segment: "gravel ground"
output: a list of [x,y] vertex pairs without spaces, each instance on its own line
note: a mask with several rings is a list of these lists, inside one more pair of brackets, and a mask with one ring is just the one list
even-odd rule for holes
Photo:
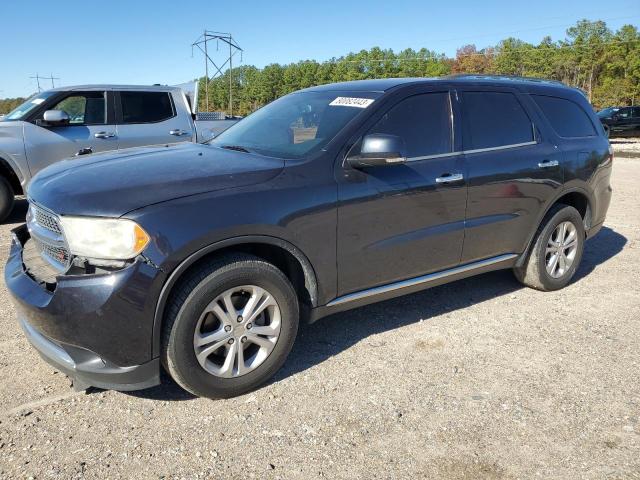
[[[328,318],[302,330],[291,357],[273,382],[257,391],[235,399],[216,401],[192,398],[169,381],[159,387],[134,394],[108,391],[72,392],[67,379],[40,360],[21,335],[4,287],[0,289],[0,478],[400,478],[495,479],[536,478],[640,479],[640,195],[640,159],[617,158],[614,162],[614,198],[604,230],[588,243],[575,283],[560,292],[542,293],[521,287],[508,271],[495,272]],[[11,224],[0,225],[0,251],[6,256]],[[18,223],[26,208],[23,200],[12,221]]]

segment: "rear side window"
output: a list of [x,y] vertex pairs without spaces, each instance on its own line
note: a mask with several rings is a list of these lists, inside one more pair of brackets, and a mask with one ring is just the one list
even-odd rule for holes
[[470,150],[501,147],[520,144],[534,141],[533,128],[531,120],[514,94],[506,92],[462,92],[464,137],[464,150]]
[[150,123],[159,122],[170,118],[174,116],[174,111],[169,92],[146,92],[124,91],[120,93],[122,116],[122,123],[126,124],[137,123]]
[[594,126],[586,112],[576,103],[567,99],[556,97],[537,95],[530,95],[542,111],[544,115],[558,135],[562,137],[585,137],[597,135]]
[[449,96],[447,92],[414,95],[403,100],[388,110],[372,129],[367,133],[381,133],[395,135],[404,139],[407,151],[407,158],[441,154],[451,152],[451,121]]

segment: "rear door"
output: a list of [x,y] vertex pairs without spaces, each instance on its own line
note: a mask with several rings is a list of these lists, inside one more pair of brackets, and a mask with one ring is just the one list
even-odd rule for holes
[[[42,168],[62,159],[79,155],[117,149],[118,144],[112,109],[107,107],[112,104],[112,93],[108,91],[71,91],[60,97],[56,97],[51,104],[42,109],[38,116],[31,121],[25,124],[25,147],[30,170],[33,176]],[[62,126],[45,126],[41,123],[44,110],[63,110],[70,116],[70,124]]]
[[176,104],[171,92],[165,91],[149,91],[121,90],[116,93],[116,117],[119,148],[125,148],[149,145],[165,144],[192,140],[195,134],[193,130],[190,113],[185,106]]
[[510,89],[478,88],[467,87],[458,89],[457,96],[462,110],[463,141],[464,155],[468,180],[468,196],[462,264],[503,254],[522,252],[541,211],[563,182],[562,153],[554,144],[543,137],[540,129],[535,126],[536,115],[529,99]]
[[[459,264],[464,232],[464,218],[466,199],[466,185],[462,173],[463,166],[462,155],[457,150],[453,132],[450,95],[448,90],[432,91],[413,89],[395,101],[393,105],[376,114],[363,129],[361,136],[372,133],[390,134],[404,138],[408,158],[406,164],[372,167],[362,170],[355,170],[343,162],[338,167],[337,174],[339,203],[338,215],[338,291],[342,295],[452,267]],[[449,183],[441,181],[443,177],[460,178]],[[357,142],[351,154],[359,147]]]

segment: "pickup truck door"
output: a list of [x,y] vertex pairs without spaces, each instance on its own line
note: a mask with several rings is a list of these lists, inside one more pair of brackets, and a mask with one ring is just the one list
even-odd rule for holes
[[[407,162],[403,164],[379,166],[356,170],[340,159],[336,171],[338,186],[338,295],[343,295],[453,267],[459,264],[464,235],[464,225],[467,187],[463,174],[463,159],[455,144],[452,128],[452,106],[449,90],[431,91],[415,88],[407,91],[388,107],[382,107],[362,129],[362,135],[373,133],[389,134],[401,137],[406,145]],[[356,142],[349,155],[357,154],[360,145]]]
[[182,95],[173,95],[168,91],[149,91],[121,90],[116,93],[116,117],[119,148],[126,148],[150,145],[158,145],[188,141],[192,141],[195,137],[195,131],[191,114]]
[[620,109],[613,115],[610,127],[611,135],[618,136],[634,136],[640,134],[640,107],[625,107]]
[[[563,185],[562,153],[548,138],[544,139],[536,125],[535,111],[531,100],[510,89],[495,89],[488,87],[470,87],[457,89],[457,96],[461,106],[464,154],[468,184],[468,198],[462,264],[501,255],[521,253],[549,201]],[[525,109],[523,103],[531,108]]]
[[[25,150],[30,171],[32,176],[45,167],[53,163],[66,158],[85,154],[117,149],[118,145],[112,110],[107,107],[111,104],[111,92],[105,91],[70,91],[61,98],[57,96],[50,105],[43,108],[37,118],[24,124]],[[69,115],[70,121],[68,125],[60,126],[47,126],[42,121],[44,110],[63,110]]]

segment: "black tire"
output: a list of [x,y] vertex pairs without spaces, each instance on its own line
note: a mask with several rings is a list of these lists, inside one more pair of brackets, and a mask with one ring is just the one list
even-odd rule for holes
[[[212,398],[228,398],[251,391],[267,381],[276,373],[285,361],[296,338],[299,320],[299,307],[296,293],[285,275],[273,265],[255,256],[243,254],[232,254],[204,263],[188,274],[174,289],[169,299],[163,330],[162,362],[168,373],[181,387],[197,396]],[[281,315],[281,325],[278,340],[267,358],[253,370],[243,375],[230,378],[220,378],[206,371],[197,360],[193,342],[195,330],[202,312],[217,296],[230,289],[241,285],[256,285],[268,291],[277,302]]]
[[0,222],[3,222],[9,215],[12,211],[14,207],[15,199],[15,194],[13,189],[11,185],[8,180],[4,177],[0,177]]
[[[557,204],[551,208],[542,221],[536,233],[526,259],[521,267],[514,268],[514,273],[517,279],[525,285],[543,291],[551,291],[560,289],[568,285],[578,268],[583,254],[585,239],[585,233],[583,220],[579,212],[573,207],[562,204]],[[549,239],[558,225],[568,220],[575,226],[577,233],[577,249],[571,265],[564,274],[557,278],[552,277],[547,271],[546,264],[546,250]]]

